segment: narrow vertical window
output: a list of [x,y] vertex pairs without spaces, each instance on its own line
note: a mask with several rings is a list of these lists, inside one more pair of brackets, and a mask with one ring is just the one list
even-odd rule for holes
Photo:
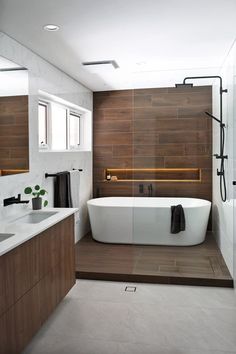
[[69,148],[71,149],[75,149],[79,147],[80,143],[80,116],[78,113],[72,112],[70,110],[69,117]]
[[39,146],[41,146],[48,143],[47,140],[47,123],[48,111],[48,107],[47,103],[41,102],[39,102],[38,109],[38,131],[38,140]]
[[56,104],[52,104],[51,107],[51,132],[52,130],[51,139],[51,149],[54,150],[66,150],[67,148],[67,117],[67,109],[64,107],[60,105]]

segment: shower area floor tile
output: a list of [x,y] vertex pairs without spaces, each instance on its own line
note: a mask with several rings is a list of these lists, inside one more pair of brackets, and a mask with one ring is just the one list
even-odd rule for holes
[[209,232],[204,243],[196,246],[185,247],[163,246],[130,245],[116,244],[106,244],[97,242],[92,238],[91,234],[85,235],[76,245],[76,278],[103,280],[156,283],[192,285],[233,287],[233,280],[231,276],[220,251],[212,234]]

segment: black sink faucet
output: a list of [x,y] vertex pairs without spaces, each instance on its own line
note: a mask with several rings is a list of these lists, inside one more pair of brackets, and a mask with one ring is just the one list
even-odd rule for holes
[[14,204],[26,204],[30,202],[27,200],[21,200],[21,193],[20,195],[19,193],[17,197],[13,197],[7,198],[3,200],[3,206],[6,206]]

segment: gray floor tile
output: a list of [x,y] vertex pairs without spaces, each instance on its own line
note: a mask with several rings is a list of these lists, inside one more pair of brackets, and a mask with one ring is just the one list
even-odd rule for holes
[[[94,301],[145,303],[151,303],[163,305],[177,307],[188,307],[223,308],[236,307],[236,298],[234,289],[209,287],[183,286],[173,285],[151,284],[144,284],[124,283],[105,281],[94,281],[80,280],[68,295],[72,298],[83,299]],[[137,290],[134,294],[125,292],[124,290],[126,285],[133,285],[137,286]]]
[[236,353],[236,338],[235,334],[236,322],[236,311],[235,292],[230,289],[225,289],[145,284],[136,284],[138,290],[134,293],[128,293],[124,291],[127,283],[88,281],[79,281],[34,338],[26,350],[24,354],[65,354],[145,354],[227,354]]

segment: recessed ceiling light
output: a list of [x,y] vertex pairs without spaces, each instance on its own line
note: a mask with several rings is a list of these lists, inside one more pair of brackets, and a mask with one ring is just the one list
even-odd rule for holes
[[43,27],[45,29],[43,30],[52,31],[57,31],[61,28],[57,25],[53,24],[48,24]]

